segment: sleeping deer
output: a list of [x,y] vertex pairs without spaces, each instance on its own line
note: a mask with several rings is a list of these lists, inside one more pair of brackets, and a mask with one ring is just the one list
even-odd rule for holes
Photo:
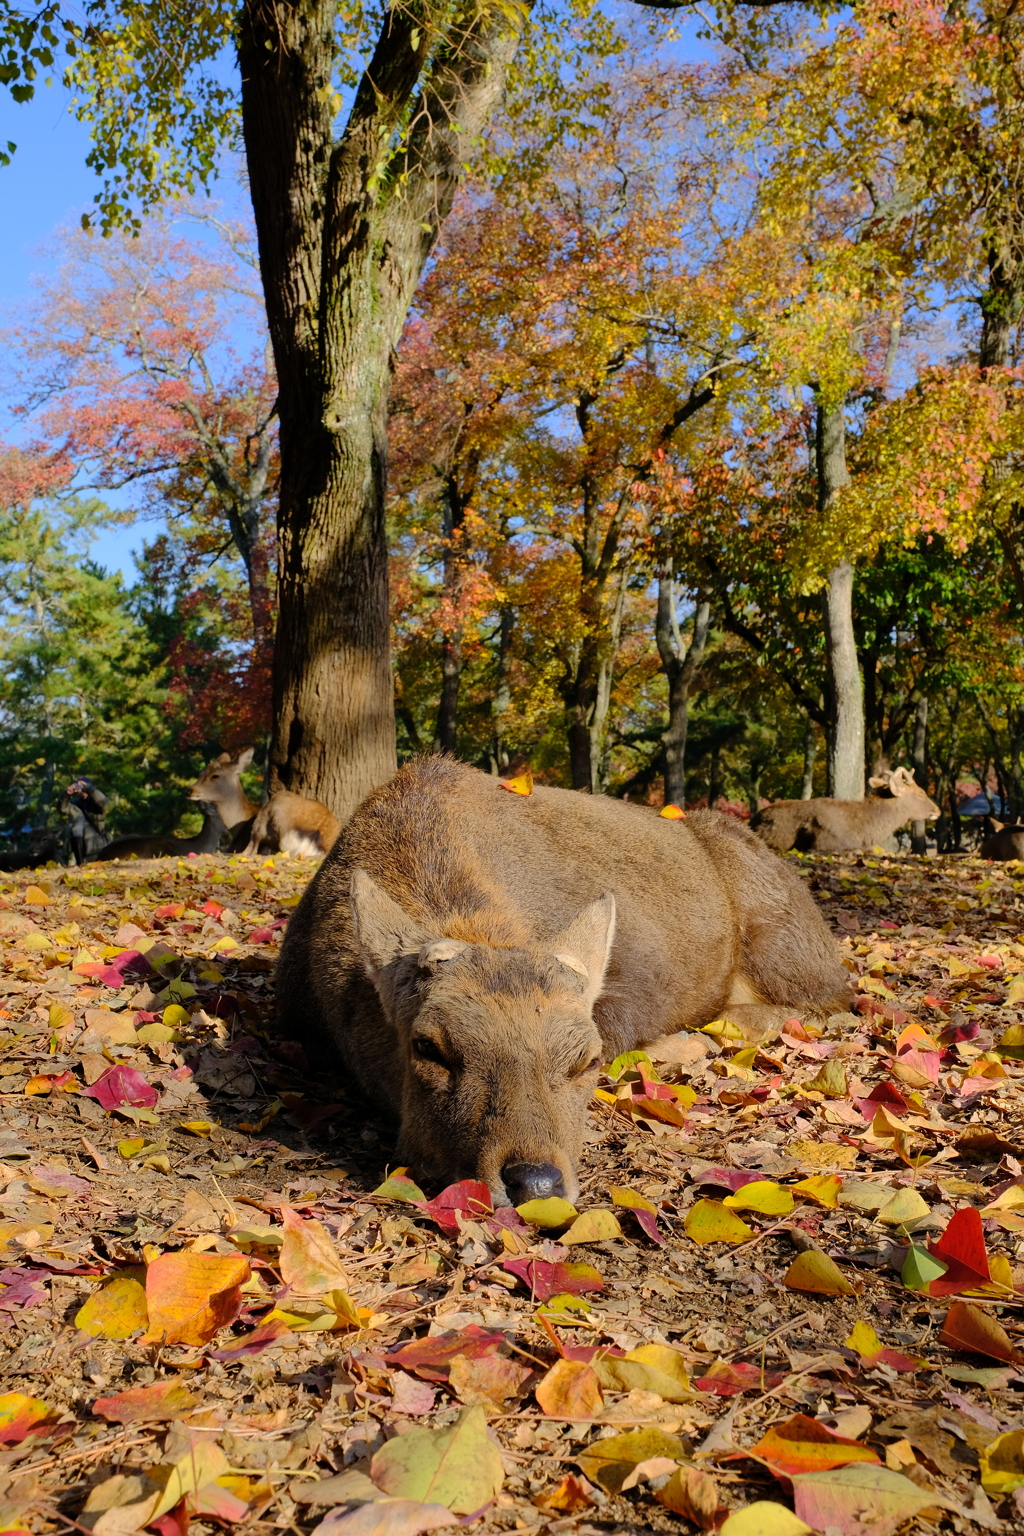
[[933,819],[941,814],[939,806],[917,785],[908,769],[900,768],[868,781],[879,793],[862,801],[844,801],[827,798],[776,801],[751,817],[750,827],[773,850],[829,853],[871,848],[891,835],[908,821]]
[[277,791],[262,807],[250,801],[241,784],[240,775],[251,763],[255,749],[247,748],[234,757],[225,751],[204,770],[190,792],[191,800],[216,804],[230,835],[232,850],[249,854],[282,852],[317,857],[329,851],[338,837],[341,825],[324,804],[286,791]]
[[847,1006],[847,977],[835,942],[798,874],[734,819],[703,809],[675,822],[616,799],[539,786],[528,796],[508,793],[489,775],[441,756],[415,759],[362,803],[314,877],[289,923],[275,982],[282,1025],[400,1120],[399,1157],[438,1184],[473,1176],[487,1184],[497,1204],[575,1193],[586,1115],[602,1060],[725,1016],[757,1039],[795,1011],[830,1011]]
[[997,861],[1011,861],[1024,859],[1024,825],[1015,824],[1011,825],[1002,823],[990,816],[989,821],[993,831],[981,841],[977,855],[982,858]]
[[179,838],[171,836],[126,835],[112,840],[93,856],[95,860],[108,860],[134,858],[145,859],[179,856],[184,857],[191,853],[215,853],[226,830],[216,805],[202,803],[203,824],[199,833],[193,838]]

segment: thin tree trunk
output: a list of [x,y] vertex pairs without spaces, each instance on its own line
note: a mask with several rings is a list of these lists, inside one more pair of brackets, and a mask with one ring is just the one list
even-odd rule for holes
[[465,568],[465,553],[462,542],[466,503],[453,473],[447,476],[442,494],[442,531],[445,544],[443,560],[443,602],[447,615],[442,637],[442,678],[436,736],[438,750],[455,755],[457,748],[458,706],[462,667],[462,628],[456,617],[460,606]]
[[514,611],[510,604],[501,607],[499,625],[499,641],[496,674],[496,686],[491,708],[494,725],[491,752],[491,773],[496,776],[507,769],[510,760],[504,743],[505,719],[511,704],[511,641],[514,624]]
[[710,604],[702,593],[698,593],[694,611],[693,635],[688,648],[680,630],[676,612],[676,594],[672,559],[669,555],[661,561],[658,572],[658,593],[655,629],[657,647],[669,688],[669,725],[662,736],[665,751],[664,802],[684,808],[686,792],[685,756],[688,731],[688,709],[690,693],[704,656],[710,620]]
[[[912,757],[915,780],[922,788],[926,788],[928,698],[923,694],[917,701],[915,720]],[[927,852],[926,822],[922,819],[912,821],[911,851],[915,854],[922,855]]]
[[[418,277],[452,201],[470,148],[498,101],[523,22],[519,8],[481,7],[457,27],[446,17],[442,35],[417,5],[387,10],[370,65],[357,87],[341,140],[333,141],[336,0],[245,0],[239,19],[242,121],[269,325],[279,385],[280,447],[278,626],[274,660],[271,784],[323,799],[343,821],[366,794],[392,774],[396,763],[394,702],[391,676],[385,519],[386,419],[391,363]],[[421,72],[428,66],[430,79],[414,101]]]
[[614,605],[609,625],[606,645],[599,663],[596,694],[590,722],[591,789],[593,793],[604,793],[607,787],[605,757],[607,726],[615,664],[619,650],[624,603],[630,569],[628,561],[622,561]]
[[814,795],[814,771],[817,752],[817,737],[813,721],[808,716],[805,726],[803,748],[803,774],[801,788],[801,800],[810,800]]
[[712,748],[710,755],[708,787],[708,804],[710,809],[715,809],[722,794],[721,763],[721,750],[719,745],[715,744]]
[[[832,709],[831,729],[829,735],[829,769],[830,793],[840,800],[861,800],[864,796],[865,766],[865,733],[863,687],[856,646],[853,618],[854,568],[850,562],[842,559],[828,573],[824,604],[825,629]],[[850,481],[846,460],[846,436],[843,404],[832,406],[819,401],[817,408],[816,452],[819,513],[825,514]]]

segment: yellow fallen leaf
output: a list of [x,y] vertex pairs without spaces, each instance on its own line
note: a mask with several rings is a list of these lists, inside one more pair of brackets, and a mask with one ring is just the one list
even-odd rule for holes
[[237,941],[230,935],[226,934],[219,938],[210,946],[210,955],[224,955],[232,953],[240,947]]
[[621,1238],[623,1234],[618,1220],[610,1210],[588,1210],[578,1217],[558,1241],[564,1245],[598,1242]]
[[148,1326],[148,1310],[144,1286],[135,1278],[128,1275],[115,1275],[91,1294],[75,1316],[75,1324],[82,1332],[112,1340],[121,1340]]
[[900,1226],[917,1221],[929,1214],[929,1207],[917,1190],[908,1187],[896,1191],[892,1197],[878,1210],[876,1220],[889,1225]]
[[683,1358],[678,1351],[665,1344],[646,1344],[628,1351],[624,1357],[601,1355],[594,1357],[593,1366],[602,1387],[620,1392],[639,1390],[656,1393],[667,1402],[682,1402],[691,1399],[693,1394]]
[[1000,1435],[979,1454],[982,1487],[987,1494],[1000,1497],[1024,1487],[1024,1430],[1016,1429]]
[[766,1215],[787,1215],[794,1209],[794,1199],[791,1191],[770,1180],[758,1180],[750,1183],[725,1198],[722,1203],[730,1210],[749,1210]]
[[568,1201],[559,1197],[551,1197],[544,1199],[537,1199],[526,1202],[516,1208],[522,1219],[532,1225],[543,1228],[555,1228],[566,1225],[574,1219],[578,1213],[575,1207]]
[[855,1166],[858,1149],[846,1143],[820,1142],[799,1139],[787,1144],[787,1154],[809,1168],[828,1168],[851,1169]]
[[691,1240],[699,1244],[722,1242],[733,1244],[742,1243],[754,1237],[754,1232],[743,1220],[726,1207],[724,1202],[705,1198],[698,1201],[687,1210],[684,1220],[684,1229]]
[[798,1255],[783,1278],[783,1283],[787,1288],[823,1295],[855,1295],[854,1288],[842,1273],[832,1259],[818,1250],[809,1250]]
[[145,1138],[140,1137],[121,1140],[117,1145],[118,1154],[124,1159],[128,1160],[140,1154],[146,1145]]
[[206,1121],[179,1122],[180,1128],[198,1136],[206,1136],[210,1135],[215,1127],[214,1123]]
[[838,1207],[838,1198],[843,1186],[842,1177],[834,1175],[817,1175],[806,1178],[791,1186],[793,1194],[813,1201],[827,1208],[833,1209]]
[[842,1098],[846,1096],[848,1089],[847,1071],[843,1061],[839,1059],[824,1062],[815,1077],[801,1086],[806,1089],[821,1093],[826,1097]]
[[812,1528],[786,1507],[773,1501],[759,1500],[730,1514],[719,1529],[719,1536],[811,1536]]
[[51,904],[53,897],[38,885],[32,884],[25,889],[23,900],[25,904],[43,906]]
[[534,784],[533,773],[527,768],[522,773],[507,780],[500,780],[499,784],[501,788],[521,796],[528,797],[532,795]]

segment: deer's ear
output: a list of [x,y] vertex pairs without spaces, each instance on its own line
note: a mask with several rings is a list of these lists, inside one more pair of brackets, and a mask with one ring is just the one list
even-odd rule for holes
[[870,787],[878,789],[890,787],[888,778],[877,776],[871,776],[868,781]]
[[223,751],[215,761],[216,764],[226,766],[234,761],[228,751]]
[[384,968],[400,956],[418,953],[438,935],[428,932],[412,918],[362,869],[356,867],[351,875],[350,896],[357,944],[369,978],[376,982]]
[[605,973],[615,933],[616,911],[614,894],[606,893],[601,898],[584,908],[558,936],[552,946],[556,958],[578,974],[582,978],[584,995],[588,1006],[592,1006],[602,991]]
[[255,749],[252,746],[241,751],[235,761],[239,773],[248,768],[252,761]]

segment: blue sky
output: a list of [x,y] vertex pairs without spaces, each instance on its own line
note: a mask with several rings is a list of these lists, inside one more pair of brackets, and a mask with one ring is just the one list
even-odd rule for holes
[[[71,116],[67,108],[68,94],[61,85],[39,87],[33,100],[20,106],[0,91],[0,143],[12,140],[18,145],[9,167],[0,167],[0,206],[7,235],[0,243],[0,310],[12,310],[31,293],[31,275],[41,269],[44,259],[41,249],[58,226],[77,224],[82,213],[90,209],[99,180],[86,164],[90,143],[87,129]],[[110,569],[121,569],[127,578],[133,578],[132,550],[140,547],[145,529],[116,527],[102,533],[94,543],[91,554]],[[0,438],[13,436],[11,421],[0,414]]]

